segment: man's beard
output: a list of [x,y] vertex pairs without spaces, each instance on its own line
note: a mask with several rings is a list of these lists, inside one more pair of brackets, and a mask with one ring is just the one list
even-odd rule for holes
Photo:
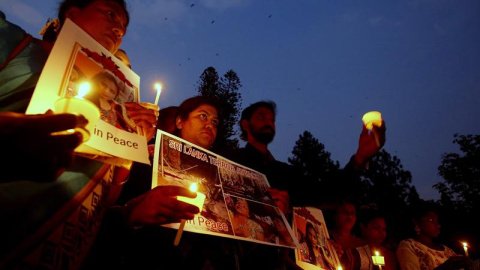
[[[259,142],[263,143],[264,144],[268,144],[273,141],[273,139],[275,135],[275,130],[272,128],[268,126],[264,126],[257,131],[252,131],[252,137]],[[270,131],[271,132],[266,132],[266,131]]]

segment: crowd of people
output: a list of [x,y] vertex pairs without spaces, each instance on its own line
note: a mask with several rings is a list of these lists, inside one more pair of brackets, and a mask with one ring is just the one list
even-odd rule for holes
[[[4,154],[1,159],[2,173],[0,184],[0,214],[5,221],[0,224],[0,269],[217,269],[298,269],[291,249],[186,232],[178,248],[171,245],[174,232],[159,225],[194,219],[200,208],[175,199],[179,196],[194,198],[196,194],[184,187],[169,185],[151,188],[152,166],[137,163],[119,167],[76,155],[74,150],[82,141],[80,132],[51,136],[52,132],[71,129],[85,124],[86,119],[81,116],[47,113],[40,115],[25,115],[26,109],[43,67],[53,45],[56,29],[47,30],[46,39],[40,40],[33,38],[18,26],[8,21],[6,14],[0,11],[0,140]],[[357,150],[343,170],[325,180],[329,188],[318,181],[307,180],[294,167],[275,159],[267,147],[275,138],[276,104],[270,101],[259,101],[243,109],[239,123],[242,139],[247,142],[244,148],[224,150],[226,158],[263,173],[270,183],[269,193],[285,216],[291,220],[293,206],[322,205],[326,213],[332,212],[327,226],[338,256],[344,269],[374,269],[371,260],[373,250],[379,250],[385,258],[385,269],[465,269],[473,265],[468,258],[435,241],[440,232],[437,211],[418,206],[412,220],[416,235],[399,243],[394,249],[385,243],[386,222],[384,216],[361,214],[359,220],[360,234],[356,235],[353,230],[357,222],[357,205],[348,199],[358,192],[352,180],[357,178],[368,162],[384,145],[386,129],[384,122],[370,130],[363,126]],[[147,139],[151,144],[155,130],[159,128],[205,149],[210,149],[217,136],[217,128],[222,119],[220,104],[217,100],[196,95],[173,107],[157,112],[135,103],[125,102],[124,107],[130,120],[145,131]],[[125,0],[63,0],[59,8],[60,27],[67,18],[71,20],[113,54],[117,54],[130,68],[130,61],[124,51],[118,51],[130,20]],[[260,225],[250,218],[249,203],[242,198],[232,201],[233,230],[249,238],[262,240],[265,236]],[[118,105],[112,102],[119,93],[119,88],[113,82],[102,91],[103,101],[97,98],[104,117],[117,123],[120,115],[108,113]],[[320,265],[322,254],[314,241],[315,229],[307,227],[308,240],[303,247],[305,258],[315,264]],[[285,232],[285,228],[279,225],[280,231]]]

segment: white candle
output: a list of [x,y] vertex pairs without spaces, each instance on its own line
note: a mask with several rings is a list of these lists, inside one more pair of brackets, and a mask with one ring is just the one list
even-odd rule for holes
[[384,257],[380,255],[378,251],[375,251],[375,256],[372,256],[372,258],[373,264],[379,266],[381,270],[381,266],[385,265]]
[[463,242],[462,245],[463,243],[464,253],[465,251],[465,256],[468,257],[469,256],[468,253],[468,246],[467,242]]
[[[372,111],[365,113],[362,118],[362,120],[364,124],[368,130],[372,130],[373,129],[373,125],[380,127],[382,124],[382,122],[381,113],[377,111]],[[380,142],[376,133],[374,131],[373,134],[377,147],[380,147]]]
[[198,207],[200,212],[201,212],[203,207],[205,198],[206,198],[205,194],[201,193],[202,192],[197,192],[197,185],[196,183],[192,183],[189,189],[193,192],[195,192],[197,193],[197,197],[195,198],[190,198],[182,196],[177,196],[177,200],[181,201],[194,205]]
[[[197,185],[196,183],[192,183],[189,188],[192,192],[196,192],[198,197],[194,198],[190,198],[182,196],[177,196],[177,200],[181,201],[197,206],[199,209],[199,213],[202,211],[204,203],[206,197],[205,194],[201,193],[202,192],[197,192]],[[186,220],[182,220],[181,222],[174,241],[174,246],[178,246],[185,224]]]
[[155,83],[155,85],[154,86],[157,91],[156,94],[156,96],[154,104],[157,105],[158,105],[159,99],[160,94],[162,90],[162,85],[159,83]]
[[[83,136],[83,141],[87,141],[90,137],[94,130],[97,121],[100,117],[100,113],[99,109],[95,104],[88,100],[83,99],[83,96],[87,93],[90,88],[90,83],[82,83],[79,88],[78,95],[74,97],[65,97],[61,98],[55,102],[54,107],[55,113],[69,113],[78,115],[81,114],[88,120],[88,124],[84,127],[78,127],[74,130],[81,132]],[[68,133],[74,132],[73,130],[65,132]],[[61,132],[56,134],[63,134]]]

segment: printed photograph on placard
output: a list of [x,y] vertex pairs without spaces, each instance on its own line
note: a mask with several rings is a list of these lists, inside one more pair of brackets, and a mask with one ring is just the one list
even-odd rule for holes
[[296,263],[304,269],[320,269],[335,270],[340,264],[335,250],[331,242],[322,212],[320,209],[312,207],[294,207],[293,224],[293,228],[300,245],[300,249],[295,250]]
[[125,102],[138,102],[138,90],[116,69],[117,67],[110,57],[93,52],[86,48],[84,48],[77,44],[77,51],[73,67],[70,69],[69,80],[67,80],[66,87],[61,88],[65,90],[62,95],[66,97],[71,97],[80,96],[87,100],[89,100],[99,108],[100,112],[100,119],[117,128],[132,133],[138,133],[142,131],[128,115],[127,110],[124,106]]
[[161,148],[162,158],[159,164],[158,179],[157,185],[175,185],[189,188],[192,183],[197,183],[198,192],[202,192],[206,196],[203,208],[200,214],[194,220],[187,223],[192,226],[223,234],[233,234],[226,207],[219,179],[217,166],[210,163],[210,159],[215,157],[211,153],[172,136],[164,135]]
[[287,246],[294,246],[295,244],[293,239],[286,226],[279,209],[271,205],[261,203],[249,200],[245,198],[225,195],[225,199],[235,235],[238,236]]
[[274,205],[275,202],[268,192],[267,190],[267,186],[263,180],[263,176],[259,174],[239,174],[238,172],[229,170],[225,168],[220,168],[220,176],[223,187],[225,193],[250,199],[259,199],[263,202],[269,204]]

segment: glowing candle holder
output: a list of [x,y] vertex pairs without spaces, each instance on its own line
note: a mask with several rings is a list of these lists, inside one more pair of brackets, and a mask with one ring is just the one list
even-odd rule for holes
[[[197,206],[199,209],[199,213],[202,211],[204,203],[206,197],[204,193],[197,192],[197,185],[198,184],[194,183],[192,183],[189,189],[193,192],[194,192],[198,193],[196,198],[190,198],[182,196],[177,196],[177,200],[181,201]],[[185,224],[186,220],[182,220],[181,222],[174,241],[174,246],[178,246]]]
[[57,132],[54,134],[65,134],[72,133],[75,131],[82,133],[84,142],[88,140],[93,132],[97,121],[100,117],[100,113],[99,109],[95,104],[90,101],[83,98],[90,88],[90,84],[86,82],[81,84],[79,88],[78,95],[74,97],[65,97],[61,98],[55,102],[54,107],[55,113],[68,113],[78,115],[83,115],[89,122],[83,127],[77,127],[73,130],[69,130],[62,132]]
[[381,270],[381,267],[385,265],[385,261],[383,256],[380,256],[379,252],[377,251],[375,251],[375,256],[372,256],[372,260],[373,264],[379,266],[379,269]]
[[468,243],[466,242],[461,243],[463,244],[463,247],[465,254],[466,257],[469,257],[468,252]]
[[154,86],[157,92],[156,91],[156,96],[154,104],[157,105],[158,105],[160,94],[162,90],[162,85],[159,83],[155,83],[155,85]]
[[365,125],[367,129],[371,130],[373,127],[373,125],[380,127],[382,124],[382,120],[381,113],[377,111],[372,111],[365,113],[362,118],[362,120]]

